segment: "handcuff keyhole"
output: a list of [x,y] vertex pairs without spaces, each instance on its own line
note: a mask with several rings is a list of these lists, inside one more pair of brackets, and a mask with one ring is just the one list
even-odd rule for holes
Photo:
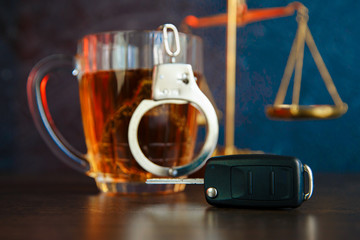
[[182,80],[184,82],[182,83],[188,84],[189,82],[189,80],[190,79],[186,78]]
[[189,82],[188,74],[186,73],[184,73],[180,75],[178,79],[182,81],[183,83],[188,84]]

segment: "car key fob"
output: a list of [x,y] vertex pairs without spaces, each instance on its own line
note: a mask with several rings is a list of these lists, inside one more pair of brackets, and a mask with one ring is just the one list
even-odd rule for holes
[[[254,154],[250,155],[240,155],[222,156],[214,157],[209,159],[205,170],[204,185],[205,196],[208,203],[215,206],[252,207],[283,208],[294,208],[300,206],[303,201],[311,197],[313,189],[313,179],[311,170],[307,165],[303,165],[297,158],[285,156],[262,154]],[[308,182],[307,193],[305,193],[305,171],[308,176]]]

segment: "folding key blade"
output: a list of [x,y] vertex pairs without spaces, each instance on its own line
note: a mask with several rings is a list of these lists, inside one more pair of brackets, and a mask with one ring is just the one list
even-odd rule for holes
[[204,179],[202,178],[151,178],[153,179],[148,179],[146,180],[146,184],[204,184]]
[[[294,208],[300,206],[302,202],[310,199],[313,191],[313,179],[310,167],[305,164],[303,165],[300,160],[294,157],[264,154],[254,154],[250,155],[242,155],[220,156],[210,158],[207,163],[205,170],[205,178],[156,178],[147,180],[146,184],[204,184],[204,192],[206,200],[211,205],[219,207],[246,207],[285,208]],[[306,193],[305,180],[306,174],[308,177],[308,190]]]

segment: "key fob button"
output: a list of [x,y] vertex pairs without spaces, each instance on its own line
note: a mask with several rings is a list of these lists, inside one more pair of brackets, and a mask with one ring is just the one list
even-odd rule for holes
[[232,198],[237,199],[248,199],[248,196],[247,185],[249,185],[247,177],[249,170],[247,167],[232,167],[231,170],[231,194]]
[[293,190],[294,192],[293,185],[293,175],[292,173],[293,169],[288,167],[274,167],[274,185],[275,189],[274,190],[275,200],[282,200],[291,199],[293,196]]
[[271,174],[272,170],[271,166],[237,166],[231,168],[231,184],[232,198],[236,199],[249,200],[270,200],[274,198],[274,184],[271,180]]
[[249,195],[251,200],[267,201],[271,200],[273,198],[271,187],[270,175],[271,171],[271,166],[253,166],[251,172],[249,172],[249,176],[250,174],[248,181],[252,184],[249,184],[247,188],[252,187],[252,193],[253,194]]

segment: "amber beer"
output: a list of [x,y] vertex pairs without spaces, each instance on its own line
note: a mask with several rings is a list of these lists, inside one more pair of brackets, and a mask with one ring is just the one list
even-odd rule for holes
[[[115,70],[84,73],[81,78],[79,88],[84,130],[88,152],[88,158],[91,167],[90,174],[94,177],[105,177],[119,182],[142,182],[153,175],[145,171],[139,166],[130,152],[128,138],[128,127],[132,114],[143,99],[151,99],[152,83],[152,69],[136,69],[134,70]],[[196,117],[197,111],[194,107],[188,104],[179,105],[167,104],[150,110],[142,119],[139,126],[138,137],[139,143],[144,154],[152,161],[157,164],[168,167],[172,166],[183,165],[192,161],[197,131]],[[199,73],[195,75],[200,79]]]

